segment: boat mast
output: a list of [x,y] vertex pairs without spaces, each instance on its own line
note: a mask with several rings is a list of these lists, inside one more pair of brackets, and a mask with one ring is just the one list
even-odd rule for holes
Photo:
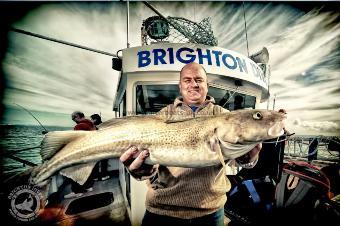
[[245,32],[246,37],[247,51],[247,55],[249,59],[249,46],[248,41],[247,30],[246,17],[244,5],[244,0],[242,4],[243,6],[243,14],[244,18]]
[[130,46],[129,39],[129,24],[130,20],[129,15],[129,0],[127,0],[127,48],[131,47]]

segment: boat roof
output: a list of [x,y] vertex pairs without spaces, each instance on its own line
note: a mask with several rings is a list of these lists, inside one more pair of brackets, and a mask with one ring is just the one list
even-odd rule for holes
[[[215,87],[223,87],[226,82],[232,83],[234,87],[241,86],[245,89],[254,90],[260,95],[257,95],[261,103],[269,98],[268,79],[268,75],[261,65],[246,56],[231,50],[223,48],[191,43],[158,43],[153,44],[123,49],[122,60],[122,72],[118,88],[114,105],[114,109],[117,107],[126,88],[127,80],[126,78],[130,75],[136,78],[139,76],[147,76],[150,82],[154,81],[165,80],[178,80],[180,71],[184,65],[192,62],[196,62],[202,65],[207,73],[208,77],[209,83],[213,83]],[[163,76],[163,78],[158,77]]]

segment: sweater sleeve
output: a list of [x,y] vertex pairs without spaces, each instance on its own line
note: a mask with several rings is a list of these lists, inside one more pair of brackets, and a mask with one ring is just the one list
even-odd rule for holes
[[230,111],[218,105],[214,105],[213,108],[213,115],[218,115],[223,114],[229,112],[230,112]]
[[155,114],[165,120],[169,118],[171,115],[171,111],[173,111],[173,105],[171,105],[173,104],[169,105],[163,108],[158,112]]

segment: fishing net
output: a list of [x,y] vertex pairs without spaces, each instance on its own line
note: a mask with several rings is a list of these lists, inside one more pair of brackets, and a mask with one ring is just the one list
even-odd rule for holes
[[212,46],[217,46],[218,42],[216,37],[214,35],[211,26],[211,18],[204,18],[201,22],[197,23],[184,18],[178,17],[168,17],[165,19],[161,17],[157,16],[152,16],[143,21],[142,32],[142,45],[148,45],[152,43],[162,42],[175,43],[191,43],[202,44]]

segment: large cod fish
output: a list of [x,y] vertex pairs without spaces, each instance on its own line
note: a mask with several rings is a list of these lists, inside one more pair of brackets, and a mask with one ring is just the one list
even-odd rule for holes
[[157,116],[134,116],[111,120],[103,123],[98,131],[58,131],[46,133],[42,143],[41,154],[44,163],[32,172],[31,183],[40,185],[58,171],[63,175],[72,179],[80,184],[85,183],[95,165],[99,160],[111,158],[119,158],[123,152],[127,150],[129,146],[134,145],[141,149],[147,148],[150,154],[144,163],[149,164],[159,164],[167,166],[188,167],[203,167],[221,164],[221,160],[235,159],[247,153],[264,140],[275,138],[283,134],[285,115],[274,111],[273,110],[241,110],[230,112],[216,116],[211,116],[175,121],[167,121]]

